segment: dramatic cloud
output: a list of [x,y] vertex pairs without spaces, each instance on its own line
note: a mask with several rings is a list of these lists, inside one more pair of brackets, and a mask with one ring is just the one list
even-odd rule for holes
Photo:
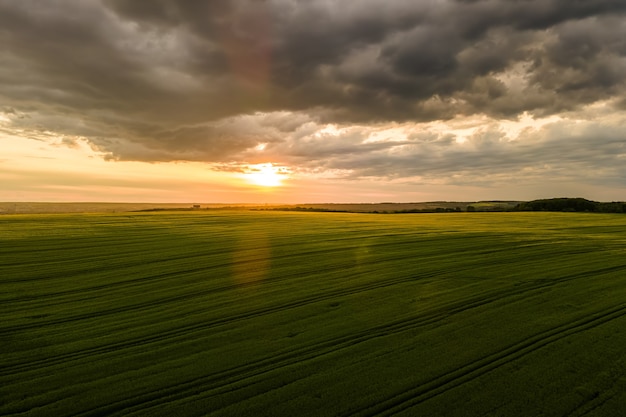
[[0,129],[13,135],[42,139],[54,136],[67,146],[83,140],[106,159],[150,162],[201,161],[223,170],[255,163],[271,162],[292,166],[295,171],[326,172],[342,178],[371,178],[413,181],[512,181],[519,177],[581,175],[601,171],[598,181],[624,181],[626,85],[626,3],[622,0],[545,0],[319,1],[276,0],[260,1],[12,0],[1,0],[0,5]]

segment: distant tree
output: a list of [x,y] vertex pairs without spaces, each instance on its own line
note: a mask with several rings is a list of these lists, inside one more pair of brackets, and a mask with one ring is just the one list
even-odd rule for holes
[[521,203],[514,207],[513,211],[550,211],[573,212],[593,212],[616,213],[626,213],[626,203],[620,202],[603,203],[589,200],[582,198],[554,198],[552,199],[540,199]]

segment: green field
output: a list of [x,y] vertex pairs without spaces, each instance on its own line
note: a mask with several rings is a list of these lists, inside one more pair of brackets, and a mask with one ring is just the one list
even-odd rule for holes
[[515,213],[376,214],[267,212],[209,210],[192,212],[26,215],[0,215],[0,415],[41,416],[362,416],[385,415],[418,416],[621,416],[626,402],[626,216],[617,214]]

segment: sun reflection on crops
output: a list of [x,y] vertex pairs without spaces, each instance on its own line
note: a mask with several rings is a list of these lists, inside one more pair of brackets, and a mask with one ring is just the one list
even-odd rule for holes
[[232,252],[232,275],[237,285],[242,288],[249,288],[259,284],[266,278],[269,272],[271,254],[267,232],[264,230],[258,230],[252,235],[240,235]]

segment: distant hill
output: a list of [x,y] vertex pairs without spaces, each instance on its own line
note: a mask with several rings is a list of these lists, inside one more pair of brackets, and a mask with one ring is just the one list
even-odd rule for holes
[[626,202],[598,202],[589,200],[582,198],[553,198],[551,199],[540,199],[526,202],[522,202],[516,205],[513,209],[515,211],[543,211],[576,212],[620,213],[626,213]]

